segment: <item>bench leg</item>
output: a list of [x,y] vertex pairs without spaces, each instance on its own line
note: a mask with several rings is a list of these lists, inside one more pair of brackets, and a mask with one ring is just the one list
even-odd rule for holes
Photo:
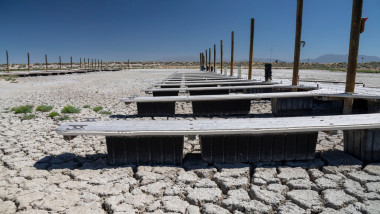
[[299,133],[255,135],[240,135],[214,136],[204,135],[199,137],[201,146],[202,157],[205,162],[210,163],[228,163],[249,162],[272,161],[299,160],[310,160],[314,159],[317,140],[318,136],[318,132],[309,132],[305,133]]
[[225,100],[221,101],[192,101],[192,107],[194,116],[195,115],[240,115],[249,114],[250,110],[251,101],[249,100]]
[[272,110],[272,114],[275,116],[297,116],[310,115],[312,112],[313,98],[311,97],[302,97],[300,98],[273,98],[271,101]]
[[137,103],[137,108],[139,117],[140,116],[174,116],[175,114],[175,102],[144,102],[140,103]]
[[366,130],[350,130],[344,131],[344,149],[345,153],[352,155],[357,158],[365,162],[375,162],[380,161],[380,129],[368,129]]
[[183,156],[183,144],[184,140],[183,136],[164,136],[162,137],[106,137],[107,150],[108,154],[108,159],[109,163],[113,165],[130,164],[134,164],[141,165],[139,164],[160,165],[181,165]]

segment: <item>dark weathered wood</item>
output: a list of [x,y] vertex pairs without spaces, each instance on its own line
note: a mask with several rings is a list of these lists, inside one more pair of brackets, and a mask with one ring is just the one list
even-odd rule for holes
[[223,72],[223,40],[220,40],[221,55],[221,60],[220,64],[221,68],[220,74],[224,73]]
[[30,71],[30,56],[29,52],[27,52],[28,64],[28,71]]
[[9,74],[10,71],[9,60],[8,51],[7,49],[6,51],[6,55],[7,65],[7,70]]
[[359,159],[366,162],[375,162],[380,161],[380,129],[359,129],[355,130],[344,130],[344,151],[349,154],[354,156]]
[[253,58],[253,50],[254,34],[254,18],[251,18],[250,33],[250,43],[249,60],[248,77],[249,80],[253,79],[252,78],[252,74]]
[[206,67],[206,71],[208,71],[207,61],[208,57],[208,53],[206,48],[205,53],[206,53],[205,56],[206,56],[205,61]]
[[48,70],[48,65],[47,58],[47,54],[45,54],[45,68],[47,72]]
[[175,102],[156,102],[152,103],[147,102],[149,103],[137,103],[137,105],[138,115],[143,116],[174,116],[175,114]]
[[[357,60],[359,48],[360,31],[361,23],[362,10],[363,4],[363,0],[353,0],[352,12],[351,27],[350,37],[349,50],[348,60],[347,67],[346,82],[345,93],[353,93],[355,89],[356,70],[357,66]],[[343,113],[348,114],[352,112],[352,99],[345,99]]]
[[214,55],[213,68],[214,70],[212,71],[216,72],[216,44],[214,44]]
[[79,68],[81,69],[82,65],[82,61],[80,57],[80,64]]
[[70,58],[70,69],[73,69],[72,62],[72,55]]
[[209,48],[209,71],[211,71],[211,48]]
[[301,40],[302,22],[303,2],[303,0],[297,0],[297,6],[296,25],[295,44],[294,53],[293,72],[292,85],[298,85],[299,79],[299,74],[300,54]]
[[231,65],[230,76],[233,76],[234,60],[234,31],[232,31],[231,34]]
[[59,56],[59,70],[62,70],[61,65],[61,56]]

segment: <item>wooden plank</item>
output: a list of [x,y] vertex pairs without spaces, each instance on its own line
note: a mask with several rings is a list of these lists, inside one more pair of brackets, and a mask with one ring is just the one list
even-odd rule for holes
[[317,131],[340,130],[375,129],[380,127],[380,113],[374,114],[343,115],[329,116],[295,117],[263,118],[248,118],[226,119],[201,119],[192,121],[183,119],[181,120],[165,120],[146,121],[142,120],[124,121],[119,120],[111,121],[85,122],[72,122],[63,124],[55,130],[59,134],[68,136],[85,135],[122,136],[142,136],[149,135],[153,136],[158,135],[165,136],[174,135],[172,136],[204,134],[220,135],[235,134],[254,134],[277,133],[291,133]]
[[289,133],[291,134],[287,134],[285,140],[284,158],[284,160],[295,160],[296,148],[297,135],[294,133]]
[[214,164],[215,163],[224,163],[225,159],[224,160],[225,154],[225,140],[224,136],[214,136],[212,137],[213,149],[213,153],[212,155]]
[[276,85],[250,85],[246,86],[230,86],[210,87],[201,87],[181,88],[153,88],[145,90],[144,91],[149,93],[150,92],[166,92],[189,91],[193,91],[214,90],[227,90],[234,89],[232,90],[243,89],[292,89],[294,88],[299,89],[312,90],[316,90],[317,88],[316,87],[298,86],[288,86],[280,85],[282,86]]
[[236,135],[231,135],[229,136],[225,136],[224,141],[225,139],[225,158],[224,162],[227,163],[236,163],[237,161],[237,148],[238,144],[237,137]]
[[296,147],[295,154],[295,160],[305,160],[306,158],[307,149],[308,141],[308,133],[304,133],[302,134],[298,134],[295,149]]
[[273,155],[272,160],[275,161],[283,161],[284,159],[285,140],[285,136],[284,134],[280,134],[278,135],[274,135],[273,138]]
[[315,158],[316,145],[318,140],[318,132],[312,132],[308,134],[307,152],[306,160],[311,160]]
[[260,161],[272,161],[272,157],[273,143],[274,136],[272,135],[263,135],[262,138],[261,148]]
[[256,99],[273,98],[281,98],[304,97],[311,97],[318,96],[318,91],[309,91],[307,92],[282,92],[270,93],[248,94],[242,94],[220,95],[212,95],[190,96],[173,96],[151,97],[133,97],[121,98],[120,101],[127,103],[135,102],[139,103],[146,102],[175,102],[198,101],[204,101],[227,100],[245,100],[243,99],[250,100]]
[[247,162],[249,161],[248,157],[249,145],[249,137],[248,135],[244,135],[242,136],[238,136],[237,139],[237,154],[236,161],[239,162]]
[[201,152],[202,158],[205,162],[210,163],[214,162],[213,161],[212,157],[213,153],[212,150],[213,152],[212,136],[199,136],[201,148]]

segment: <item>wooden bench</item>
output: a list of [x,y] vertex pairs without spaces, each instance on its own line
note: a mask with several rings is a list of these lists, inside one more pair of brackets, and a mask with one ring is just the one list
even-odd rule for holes
[[284,92],[290,92],[292,89],[296,91],[307,91],[319,89],[317,87],[305,86],[296,86],[274,85],[252,85],[250,86],[232,86],[210,87],[203,87],[181,88],[152,88],[145,90],[145,93],[151,93],[155,96],[178,96],[178,92],[189,92],[190,96],[199,95],[207,95],[224,94],[228,94],[232,92],[245,93],[243,94],[257,93],[261,93]]
[[346,152],[362,160],[369,162],[380,160],[380,114],[362,114],[356,115],[305,117],[261,118],[229,119],[172,120],[156,120],[148,121],[144,120],[124,121],[74,122],[63,124],[56,129],[57,133],[69,139],[79,135],[95,135],[106,136],[108,158],[111,164],[158,164],[181,165],[183,156],[183,144],[185,135],[199,135],[203,160],[209,163],[226,163],[272,161],[312,160],[315,156],[315,150],[319,131],[344,130],[344,148]]
[[242,81],[234,82],[229,81],[227,82],[208,82],[200,83],[202,82],[194,83],[190,83],[186,82],[184,83],[169,83],[163,84],[165,83],[159,83],[155,85],[155,86],[163,88],[180,88],[181,86],[188,87],[208,87],[225,86],[225,85],[229,86],[248,85],[270,85],[279,84],[274,82],[254,81],[246,81],[240,82]]

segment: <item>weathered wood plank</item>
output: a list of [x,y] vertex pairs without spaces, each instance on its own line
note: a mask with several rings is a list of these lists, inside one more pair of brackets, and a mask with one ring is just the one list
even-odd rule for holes
[[58,134],[69,136],[84,135],[123,136],[135,136],[158,135],[165,136],[172,135],[176,136],[203,134],[221,135],[230,134],[252,134],[275,133],[284,133],[307,132],[314,131],[372,129],[380,128],[380,113],[374,114],[343,115],[327,116],[291,117],[269,118],[217,119],[210,120],[204,119],[189,121],[191,120],[145,121],[140,120],[128,121],[109,121],[87,122],[73,122],[63,124],[55,129]]

